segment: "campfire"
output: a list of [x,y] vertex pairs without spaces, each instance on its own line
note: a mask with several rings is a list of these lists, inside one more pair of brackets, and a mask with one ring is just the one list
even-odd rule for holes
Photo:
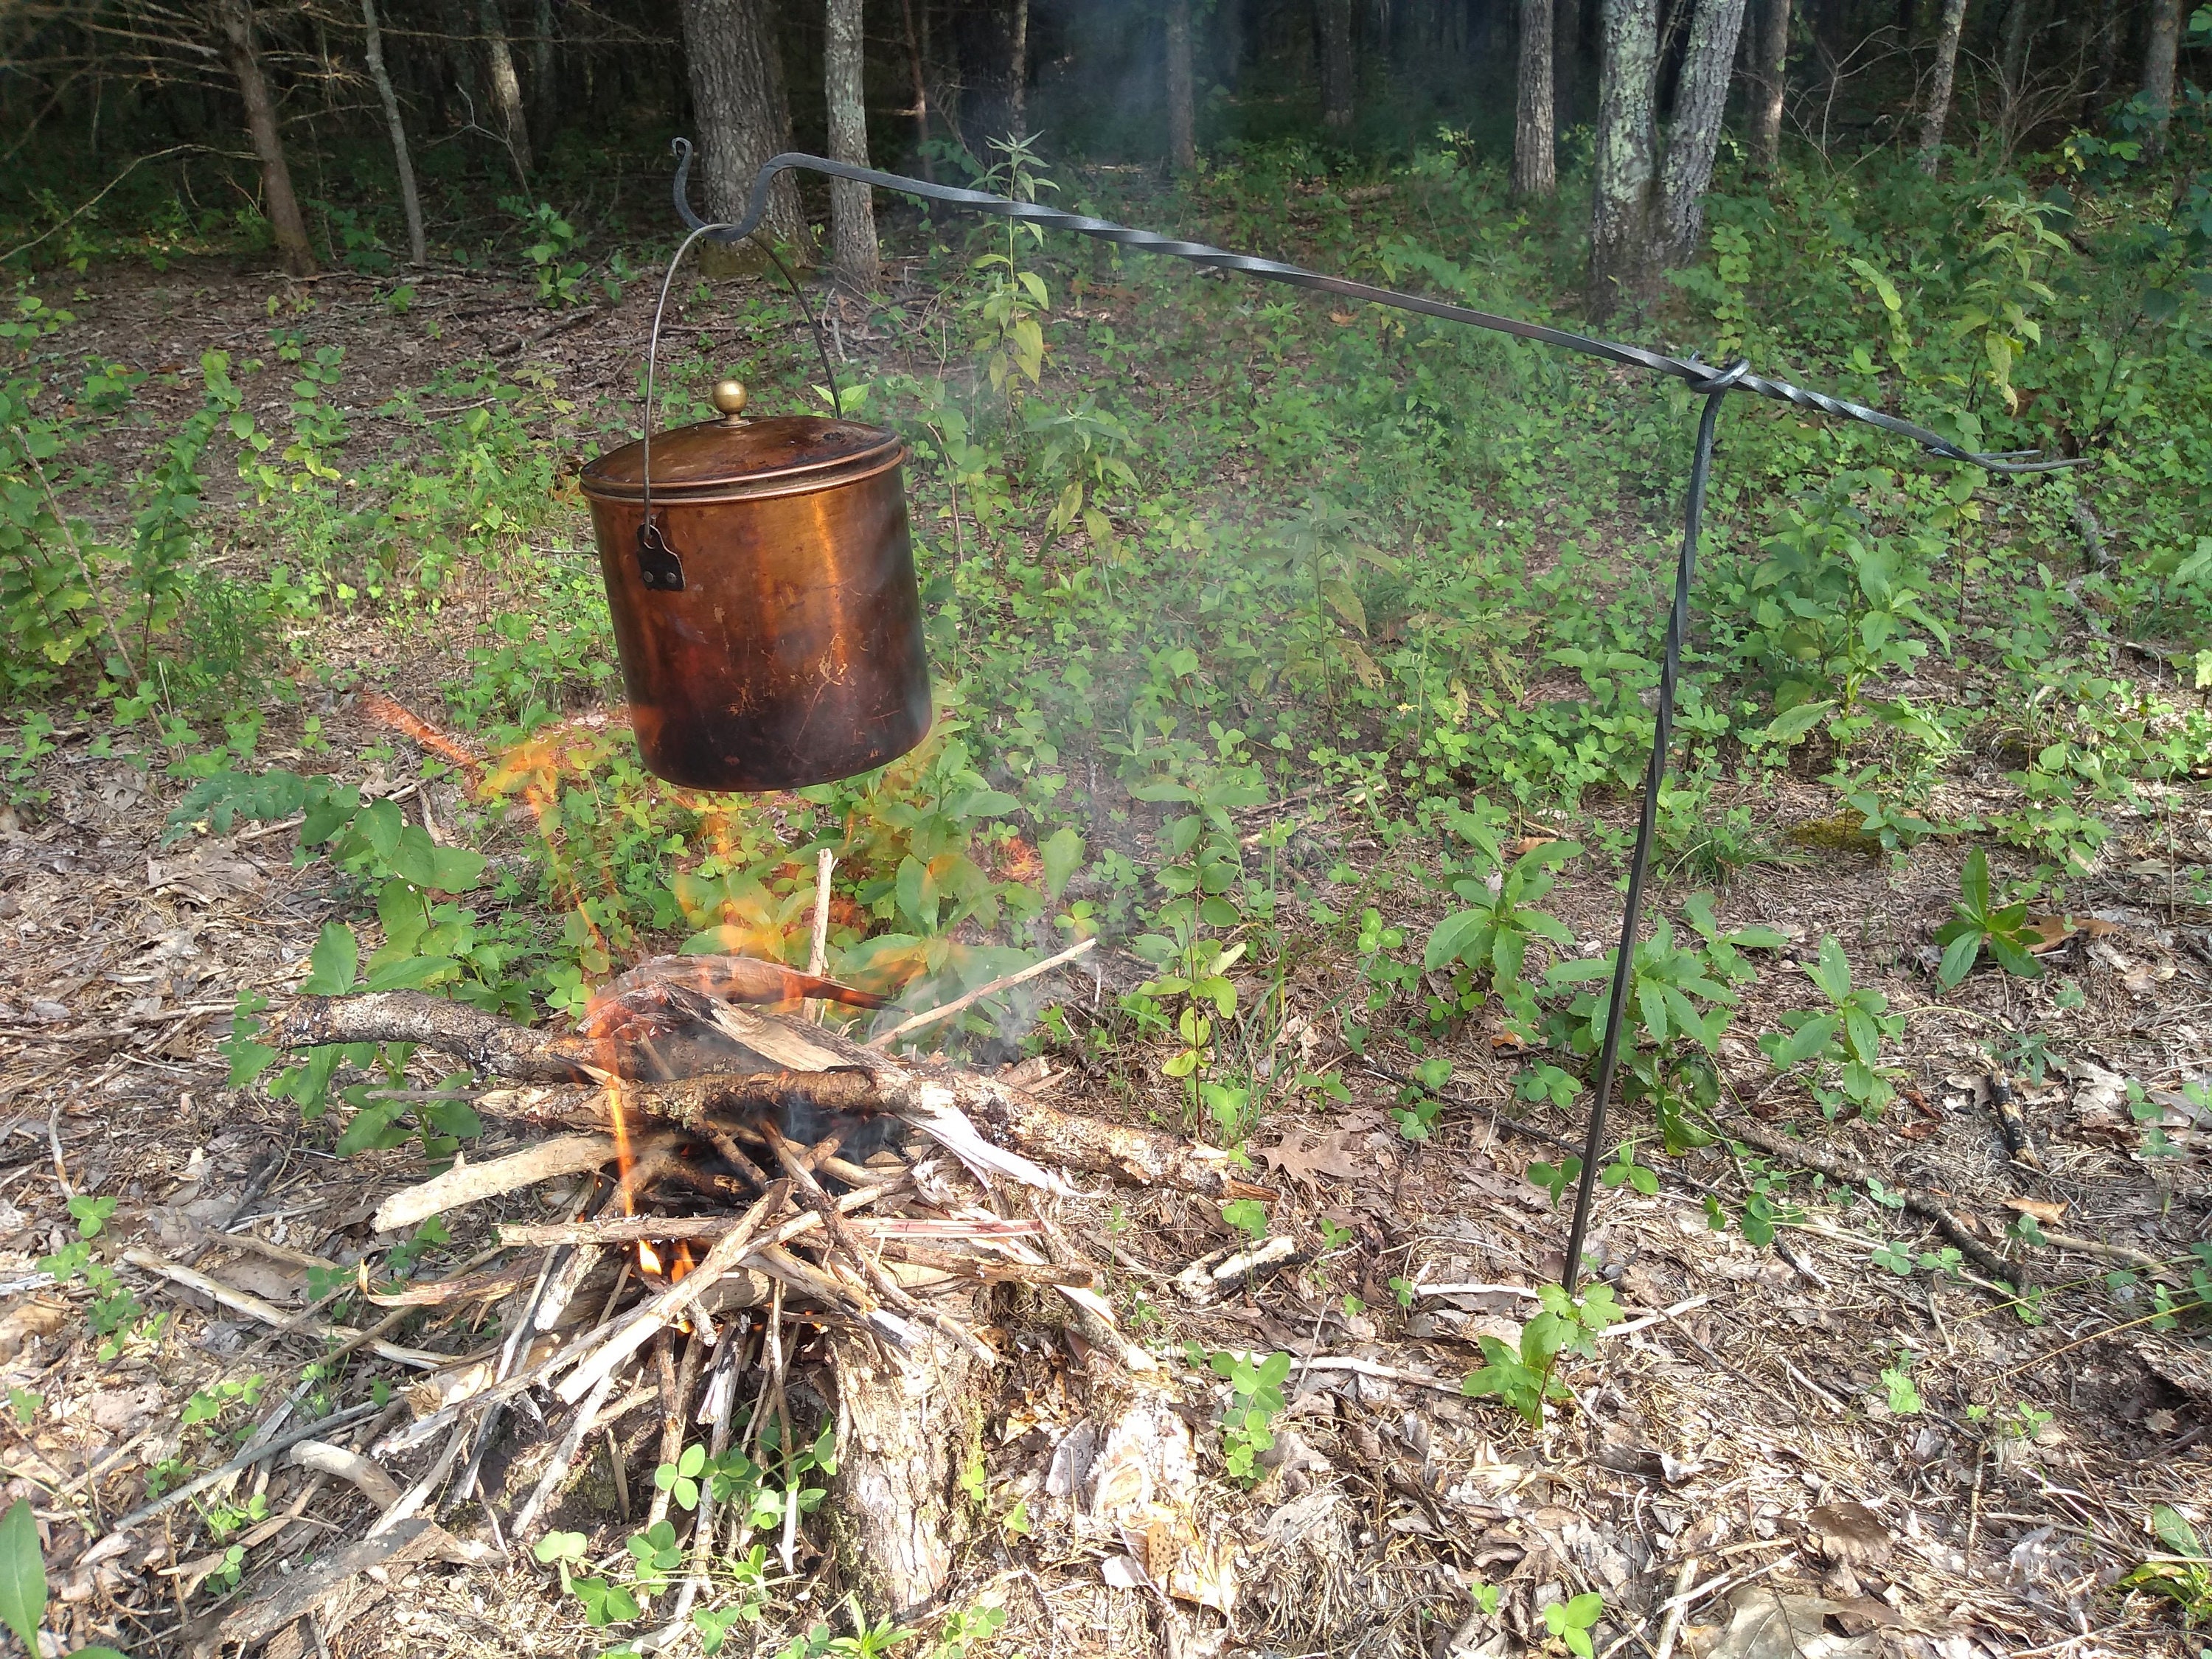
[[[1213,1198],[1268,1193],[1227,1174],[1225,1153],[1060,1109],[1000,1075],[891,1057],[892,1041],[1085,952],[1081,946],[860,1042],[802,1016],[807,1002],[880,1009],[883,999],[780,965],[732,957],[657,957],[609,985],[571,1034],[539,1030],[416,992],[301,1000],[278,1033],[289,1046],[404,1042],[466,1059],[489,1083],[470,1095],[477,1111],[536,1137],[508,1154],[453,1167],[383,1200],[373,1224],[393,1234],[534,1191],[557,1218],[496,1221],[494,1246],[449,1278],[368,1292],[385,1319],[345,1340],[428,1374],[374,1425],[364,1455],[324,1444],[337,1417],[257,1443],[240,1456],[264,1460],[297,1442],[378,1486],[379,1516],[332,1570],[356,1574],[404,1549],[479,1561],[537,1546],[594,1434],[651,1399],[660,1402],[662,1482],[651,1498],[651,1522],[665,1519],[678,1481],[692,1516],[674,1628],[683,1625],[717,1554],[766,1546],[792,1571],[805,1541],[797,1522],[831,1396],[841,1510],[887,1605],[910,1607],[934,1595],[951,1558],[939,1529],[969,1375],[1002,1364],[995,1286],[1027,1286],[1151,1397],[1159,1363],[1121,1332],[1093,1265],[1052,1217],[1080,1175],[1170,1185]],[[498,1348],[465,1360],[390,1343],[384,1333],[422,1308],[497,1310]],[[79,1565],[92,1567],[127,1550],[136,1530],[226,1473],[221,1469],[124,1516]],[[244,1607],[222,1621],[222,1640],[246,1641],[315,1586],[301,1584]],[[133,1251],[135,1264],[238,1307],[246,1300],[185,1266]],[[430,1521],[466,1502],[480,1506],[494,1543],[464,1542]],[[1188,1449],[1163,1420],[1135,1439]],[[1164,1567],[1163,1581],[1212,1582],[1210,1570]],[[403,1490],[385,1470],[416,1470]]]

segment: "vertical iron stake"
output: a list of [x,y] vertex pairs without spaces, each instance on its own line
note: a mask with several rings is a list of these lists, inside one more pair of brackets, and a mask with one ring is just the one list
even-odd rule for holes
[[1692,387],[1705,394],[1687,492],[1684,536],[1664,645],[1653,741],[1632,861],[1607,1016],[1595,1077],[1595,1096],[1589,1122],[1561,1283],[1571,1296],[1579,1288],[1582,1261],[1630,987],[1660,793],[1667,771],[1677,682],[1718,412],[1729,388],[1748,370],[1748,360],[1741,359]]

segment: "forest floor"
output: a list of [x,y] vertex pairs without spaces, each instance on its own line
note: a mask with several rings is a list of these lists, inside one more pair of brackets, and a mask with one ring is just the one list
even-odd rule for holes
[[[1132,1407],[1128,1381],[1026,1291],[1002,1290],[983,1316],[1008,1358],[971,1407],[984,1479],[955,1509],[959,1552],[941,1610],[1005,1609],[985,1652],[1437,1656],[1565,1650],[1544,1610],[1598,1592],[1597,1653],[1663,1650],[1668,1604],[1686,1611],[1674,1650],[1701,1658],[2194,1654],[2171,1602],[2118,1583],[2166,1548],[2148,1528],[2154,1504],[2212,1521],[2212,1368],[2191,1327],[2192,1251],[2212,1237],[2212,1115],[2180,1091],[2212,1074],[2212,916],[2177,872],[2212,860],[2212,817],[2197,795],[2148,792],[2069,898],[2075,931],[2032,981],[1984,969],[1939,1000],[1926,957],[1957,891],[1962,848],[1936,839],[1891,862],[1801,838],[1798,862],[1746,869],[1719,896],[1723,921],[1775,926],[1804,961],[1827,933],[1905,1018],[1900,1100],[1880,1121],[1823,1127],[1823,1146],[1875,1171],[1881,1190],[1795,1185],[1773,1249],[1711,1228],[1698,1182],[1739,1191],[1758,1174],[1717,1146],[1663,1164],[1658,1191],[1601,1190],[1591,1248],[1628,1319],[1560,1374],[1571,1395],[1538,1428],[1458,1390],[1483,1334],[1510,1339],[1560,1267],[1566,1218],[1523,1173],[1576,1119],[1516,1100],[1513,1045],[1478,1020],[1423,1052],[1453,1060],[1452,1103],[1417,1145],[1392,1120],[1413,1054],[1389,1030],[1348,1055],[1324,1016],[1360,989],[1350,952],[1305,951],[1284,993],[1297,1064],[1340,1074],[1350,1103],[1270,1115],[1250,1144],[1298,1257],[1264,1283],[1207,1307],[1172,1287],[1186,1264],[1240,1239],[1212,1200],[1092,1181],[1051,1213],[1103,1275],[1132,1335],[1164,1360],[1209,1475],[1188,1493],[1212,1607],[1132,1583],[1132,1539],[1101,1526],[1069,1472]],[[362,1261],[379,1200],[423,1174],[411,1149],[334,1158],[283,1103],[228,1088],[219,1042],[241,991],[286,1002],[338,896],[325,866],[295,869],[281,826],[161,844],[178,784],[89,754],[80,727],[40,765],[40,809],[0,823],[0,1306],[2,1498],[31,1498],[48,1541],[62,1650],[103,1640],[143,1659],[190,1651],[191,1636],[365,1528],[372,1500],[295,1467],[264,1468],[224,1501],[252,1516],[221,1540],[188,1508],[90,1573],[66,1565],[136,1503],[163,1460],[209,1454],[294,1390],[322,1348],[126,1269],[125,1284],[173,1324],[104,1359],[77,1291],[43,1283],[34,1263],[73,1235],[71,1195],[113,1197],[94,1243],[112,1261],[135,1246],[295,1312],[309,1304],[309,1273]],[[270,1642],[269,1653],[594,1655],[611,1638],[521,1550],[493,1566],[397,1565]],[[76,305],[101,348],[131,360],[183,361],[265,327],[264,287],[210,270],[100,278]],[[453,678],[501,593],[498,578],[405,627],[325,626],[308,653],[404,701]],[[317,328],[342,334],[371,394],[411,383],[490,298],[458,275],[400,323],[372,301],[325,297]],[[1293,1356],[1269,1467],[1251,1487],[1216,1476],[1223,1388],[1182,1360],[1186,1347]],[[656,1413],[617,1419],[560,1512],[605,1558],[653,1486]],[[589,326],[534,340],[520,356],[576,395],[627,394],[642,329],[637,295]],[[1149,1065],[1048,1054],[1054,1105],[1135,1121],[1181,1123],[1180,1103]],[[804,1557],[729,1639],[771,1653],[817,1620],[865,1651],[836,1577]],[[1934,1199],[2034,1294],[2032,1304],[1963,1264],[1909,1274],[1869,1266],[1869,1251],[1946,1247],[1894,1194]],[[1723,1043],[1724,1119],[1778,1131],[1810,1115],[1747,1043]],[[334,694],[272,717],[261,758],[309,769],[283,722],[319,712],[329,769],[392,738]],[[1601,944],[1619,924],[1611,878],[1570,865],[1552,903],[1579,941]],[[461,805],[404,743],[356,782],[452,818]],[[1247,815],[1298,814],[1310,844],[1360,854],[1369,823],[1355,803],[1325,794]],[[454,1215],[441,1262],[479,1254],[496,1218],[544,1217],[544,1200],[520,1197]],[[2008,1157],[1985,1094],[1993,1071],[2008,1075],[2033,1146]],[[468,1356],[483,1340],[434,1311],[404,1341]],[[1829,793],[1766,802],[1780,840],[1833,810]],[[2145,1157],[2125,1080],[2160,1108],[2170,1155]],[[1877,1517],[1850,1565],[1838,1556],[1850,1504]],[[2028,1258],[2012,1229],[2026,1212],[2054,1240]],[[407,1373],[355,1354],[348,1387]],[[472,1504],[443,1517],[454,1533],[490,1540]],[[1102,970],[1118,987],[1146,971],[1126,958]],[[2154,1320],[2155,1279],[2181,1313]],[[1388,914],[1412,936],[1435,914]],[[196,1395],[222,1414],[187,1425]]]

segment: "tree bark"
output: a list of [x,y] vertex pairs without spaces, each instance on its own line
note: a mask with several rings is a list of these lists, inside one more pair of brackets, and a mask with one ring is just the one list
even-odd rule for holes
[[1525,199],[1548,199],[1556,191],[1553,64],[1553,0],[1519,0],[1516,120],[1512,181],[1515,194]]
[[[1919,170],[1932,178],[1940,166],[1942,137],[1950,105],[1958,52],[1967,0],[1944,0],[1927,106],[1923,122],[1918,158]],[[2172,3],[2172,0],[2154,0],[2154,3]]]
[[1611,316],[1625,291],[1640,301],[1648,243],[1650,190],[1656,167],[1654,106],[1657,66],[1658,0],[1604,0],[1599,108],[1595,144],[1592,234],[1587,307],[1593,321]]
[[1750,154],[1753,171],[1770,174],[1777,168],[1786,85],[1790,0],[1759,0],[1754,51],[1754,79],[1750,92]]
[[[862,0],[827,0],[824,69],[830,158],[858,167],[869,166],[865,109],[865,52]],[[872,293],[880,281],[880,259],[870,186],[853,181],[833,180],[830,185],[832,262],[836,279],[861,294]]]
[[934,182],[933,168],[929,152],[928,92],[923,52],[916,32],[913,0],[901,0],[902,16],[913,87],[913,113],[916,131],[916,159],[925,181]]
[[1025,133],[1025,88],[1027,67],[1027,0],[990,0],[990,3],[963,6],[954,10],[953,20],[962,85],[957,128],[971,155],[980,160],[991,155],[988,146],[992,139]]
[[1580,107],[1580,82],[1583,41],[1582,22],[1583,0],[1555,0],[1553,7],[1554,23],[1553,74],[1555,132],[1571,128]]
[[399,103],[385,62],[374,0],[361,0],[366,37],[365,56],[384,111],[394,153],[409,240],[410,264],[419,266],[426,262],[426,239],[420,201]]
[[[893,1617],[927,1603],[940,1590],[953,1563],[946,1535],[951,1531],[957,1435],[947,1431],[963,1422],[973,1364],[968,1356],[949,1341],[933,1340],[908,1353],[887,1357],[883,1346],[862,1333],[838,1332],[830,1341],[838,1389],[840,1471],[833,1482],[840,1512],[853,1534],[842,1553],[849,1566],[872,1586]],[[947,1310],[963,1319],[972,1313],[972,1296]]]
[[535,152],[541,155],[550,150],[559,126],[560,101],[556,73],[556,45],[557,33],[552,0],[537,0],[532,47],[532,76],[530,91],[532,140]]
[[1215,40],[1216,71],[1222,83],[1233,90],[1239,86],[1245,53],[1246,24],[1243,0],[1220,0],[1216,9],[1218,21]]
[[[681,0],[681,22],[695,112],[699,126],[702,167],[710,218],[732,223],[743,218],[753,180],[763,163],[790,147],[790,119],[783,87],[774,9],[763,0]],[[810,254],[811,241],[792,173],[781,174],[771,188],[764,228],[773,237]]]
[[1667,268],[1678,268],[1693,260],[1702,232],[1704,197],[1709,188],[1747,0],[1698,0],[1669,123],[1661,183],[1662,220],[1657,250],[1659,259]]
[[1189,0],[1169,0],[1165,19],[1165,84],[1170,167],[1180,173],[1195,167],[1193,53]]
[[526,190],[534,167],[528,124],[503,14],[503,0],[479,0],[479,26],[484,39],[492,99],[499,118],[502,138]]
[[1324,126],[1339,132],[1350,127],[1354,115],[1354,68],[1352,40],[1352,0],[1316,0],[1316,21],[1319,32],[1322,105]]
[[2150,0],[2141,97],[2149,124],[2144,143],[2145,154],[2154,156],[2163,152],[2172,104],[2179,34],[2180,0]]
[[310,243],[291,181],[271,96],[254,40],[254,19],[250,0],[219,0],[218,15],[230,68],[239,85],[252,144],[263,168],[265,207],[277,246],[287,270],[295,276],[312,275],[316,268]]

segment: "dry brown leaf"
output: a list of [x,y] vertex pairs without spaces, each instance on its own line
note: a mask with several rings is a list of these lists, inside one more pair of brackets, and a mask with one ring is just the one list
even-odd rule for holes
[[2070,918],[2055,915],[2029,915],[2024,921],[2021,931],[2024,941],[2033,954],[2045,954],[2063,945],[2078,929]]
[[1899,1139],[1911,1142],[1917,1142],[1931,1137],[1937,1132],[1939,1126],[1936,1121],[1923,1120],[1900,1125],[1896,1132]]
[[1310,1190],[1317,1188],[1317,1179],[1322,1174],[1348,1180],[1374,1174],[1376,1166],[1372,1156],[1364,1156],[1352,1133],[1340,1129],[1316,1137],[1297,1130],[1288,1131],[1276,1146],[1259,1149],[1256,1155],[1279,1176],[1302,1183]]
[[1340,326],[1352,323],[1355,319],[1352,313],[1333,310],[1328,314],[1331,322]]
[[2068,1206],[2064,1202],[2022,1198],[2010,1198],[2004,1200],[2005,1206],[2046,1225],[2057,1225],[2063,1218]]

